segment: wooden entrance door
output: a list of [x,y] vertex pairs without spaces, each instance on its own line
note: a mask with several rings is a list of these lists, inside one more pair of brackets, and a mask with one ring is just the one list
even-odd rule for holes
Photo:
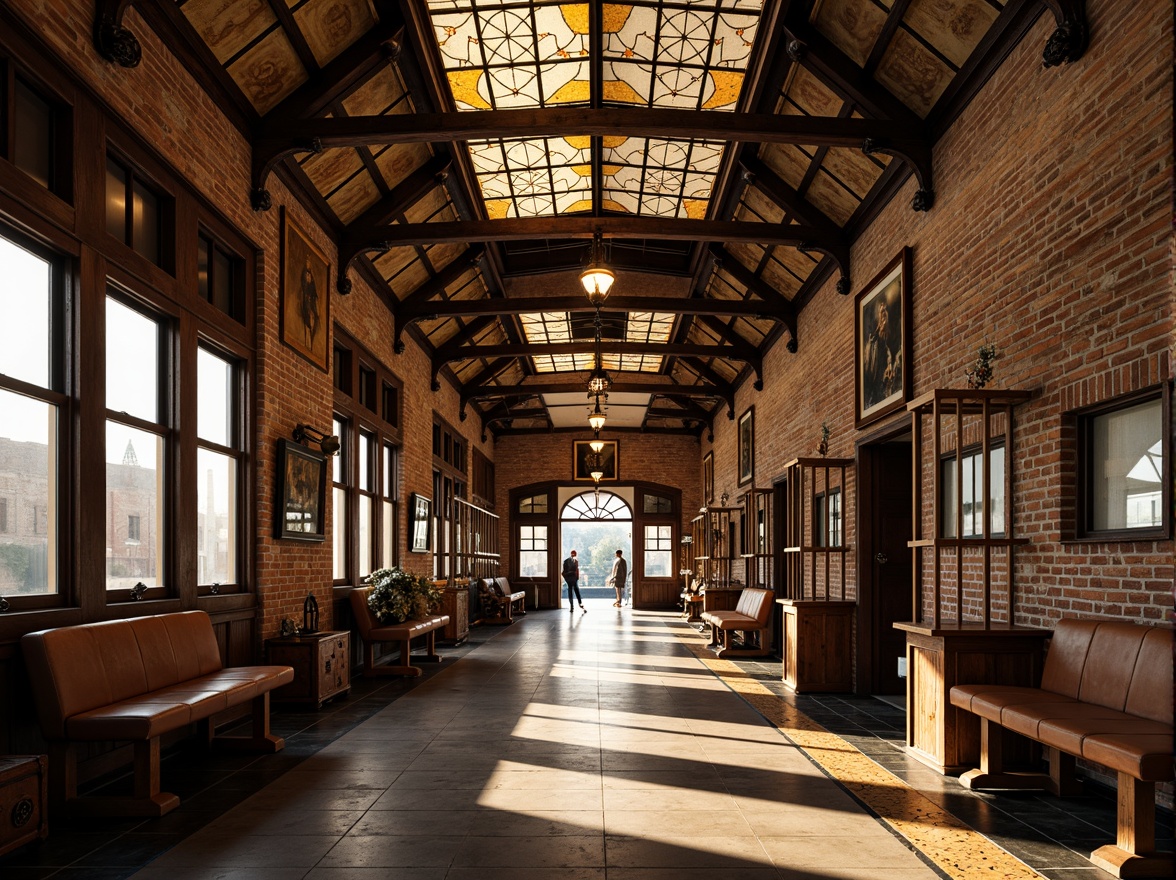
[[869,633],[862,646],[871,671],[859,679],[873,694],[894,695],[905,693],[905,682],[898,674],[899,658],[905,658],[905,633],[894,628],[893,623],[913,619],[911,599],[911,551],[906,542],[912,539],[911,447],[909,442],[890,441],[861,447],[859,460],[862,466],[862,511],[860,519],[862,557],[859,562],[862,604],[859,627],[868,627]]

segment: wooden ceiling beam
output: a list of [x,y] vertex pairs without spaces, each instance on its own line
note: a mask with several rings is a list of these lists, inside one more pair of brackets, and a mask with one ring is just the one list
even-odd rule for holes
[[[591,354],[597,349],[593,339],[574,342],[548,343],[513,343],[493,345],[464,346],[447,343],[437,348],[433,356],[434,376],[446,362],[476,358],[514,357],[519,358],[550,355]],[[621,354],[692,357],[717,357],[750,363],[758,369],[763,363],[759,350],[749,346],[741,349],[728,345],[683,344],[607,341],[601,343],[602,354]]]
[[[406,302],[398,310],[398,319],[404,322],[442,318],[488,314],[497,315],[551,312],[593,312],[596,308],[582,295],[548,297],[541,296],[488,299]],[[613,295],[607,299],[602,308],[606,311],[725,315],[762,318],[787,322],[788,318],[782,313],[780,305],[749,300],[731,300],[695,297],[658,297]]]
[[491,110],[475,112],[426,113],[264,121],[258,131],[258,149],[293,150],[316,139],[325,147],[332,147],[577,136],[632,136],[828,146],[859,147],[866,138],[886,138],[914,145],[920,141],[919,130],[889,117],[871,119],[658,108],[619,108],[552,107]]
[[[716,262],[716,268],[728,273],[739,283],[745,286],[749,292],[763,300],[770,308],[770,315],[784,323],[794,341],[797,337],[797,314],[794,304],[756,274],[749,270],[723,247],[716,245],[710,245],[709,252]],[[848,279],[845,287],[848,291]]]
[[[676,385],[656,382],[614,381],[609,393],[623,393],[646,394],[675,398],[724,400],[732,410],[734,405],[734,392],[731,386],[724,382],[720,385]],[[463,407],[471,400],[491,398],[507,400],[562,393],[586,393],[585,383],[577,379],[557,382],[538,382],[530,384],[515,384],[507,386],[488,385],[461,390],[461,403]]]
[[[456,242],[522,241],[540,239],[590,239],[599,234],[606,238],[731,242],[804,246],[828,253],[836,259],[844,255],[845,250],[840,234],[834,237],[808,226],[739,221],[719,221],[653,217],[561,215],[553,217],[537,217],[395,225],[376,225],[347,232],[344,244],[345,248],[378,249]],[[842,268],[848,274],[848,264]]]

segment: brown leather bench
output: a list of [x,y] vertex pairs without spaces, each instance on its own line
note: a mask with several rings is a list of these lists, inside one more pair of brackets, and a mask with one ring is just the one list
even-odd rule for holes
[[507,577],[481,578],[478,583],[479,616],[476,622],[480,624],[512,624],[516,615],[525,616],[525,592],[521,590],[513,591]]
[[[765,656],[769,654],[772,613],[775,607],[773,591],[759,588],[746,588],[741,591],[740,597],[734,610],[703,611],[702,621],[711,627],[711,647],[717,649],[718,656]],[[736,632],[743,633],[741,647],[734,646],[731,639]],[[719,632],[723,634],[722,647],[719,647]]]
[[[951,704],[981,717],[981,767],[961,775],[961,783],[969,788],[1044,788],[1060,796],[1078,791],[1074,773],[1076,757],[1108,767],[1118,776],[1118,827],[1116,844],[1103,846],[1091,853],[1091,861],[1118,877],[1172,876],[1172,855],[1155,853],[1155,783],[1173,780],[1173,635],[1170,629],[1125,623],[1069,619],[1059,621],[1048,649],[1040,688],[961,684],[950,689]],[[1049,774],[1007,772],[1002,763],[1003,740],[1006,729],[1045,745],[1049,756]]]
[[[411,640],[424,635],[426,639],[426,653],[415,658],[420,662],[439,662],[443,659],[435,650],[436,631],[446,626],[450,620],[449,615],[434,615],[420,619],[410,619],[398,624],[383,624],[377,619],[368,606],[368,596],[372,587],[362,587],[351,590],[350,601],[357,628],[364,645],[364,677],[387,675],[418,676],[423,673],[419,667],[411,665]],[[397,664],[376,664],[374,654],[376,643],[399,643],[399,657]]]
[[[50,629],[22,636],[22,649],[29,672],[42,731],[49,743],[49,778],[52,806],[77,815],[161,816],[179,806],[178,796],[160,790],[160,737],[199,721],[209,742],[267,752],[282,750],[285,741],[269,732],[269,691],[294,680],[291,666],[223,667],[219,647],[209,616],[200,610]],[[125,741],[134,743],[134,796],[78,798],[76,743],[87,741]],[[252,734],[247,737],[214,737],[211,718],[225,709],[252,702]]]

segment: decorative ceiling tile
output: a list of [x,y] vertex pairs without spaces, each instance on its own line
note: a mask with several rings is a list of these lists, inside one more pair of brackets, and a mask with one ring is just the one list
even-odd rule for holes
[[369,174],[365,172],[355,176],[327,199],[329,205],[339,219],[346,224],[354,220],[381,197],[381,193]]
[[[808,69],[799,65],[795,65],[784,90],[785,103],[793,105],[806,115],[832,117],[837,116],[844,103],[843,99],[824,84]],[[778,111],[785,115],[789,115],[786,108]]]
[[266,0],[190,0],[181,7],[186,18],[220,63],[225,63],[276,24],[277,20]]
[[[807,272],[798,279],[786,266],[776,259],[772,259],[765,264],[760,277],[767,285],[786,298],[791,299],[798,293],[802,278],[807,277]],[[781,248],[775,248],[773,254],[779,254],[788,250],[793,254],[798,253],[795,249]],[[806,268],[811,271],[811,263]]]
[[299,161],[302,168],[321,195],[327,196],[343,185],[355,175],[363,171],[363,163],[357,151],[353,148],[326,149],[320,154],[308,153]]
[[432,155],[428,146],[424,144],[408,144],[393,146],[376,153],[373,160],[383,177],[385,185],[390,188],[394,187],[427,162]]
[[857,198],[825,172],[819,171],[814,177],[806,193],[806,199],[817,207],[829,218],[839,225],[844,225],[858,208],[859,202]]
[[830,41],[847,55],[860,67],[864,65],[885,23],[887,12],[872,3],[855,0],[824,0],[819,6],[815,25]]
[[925,118],[952,79],[952,70],[913,37],[901,28],[896,34],[883,58],[876,75],[879,82],[921,117]]
[[294,11],[294,18],[319,66],[324,66],[365,33],[377,22],[378,18],[370,0],[311,0]]
[[992,5],[981,0],[914,0],[906,12],[904,24],[932,45],[958,68],[963,66],[996,19],[999,13]]
[[399,73],[393,65],[387,64],[347,96],[342,103],[346,114],[350,116],[368,116],[383,115],[387,113],[405,113],[414,112],[411,98],[407,93]]
[[761,147],[758,157],[782,180],[794,189],[800,188],[812,159],[812,155],[803,148],[793,145],[766,144]]
[[828,149],[822,162],[822,168],[850,190],[859,202],[867,195],[881,175],[883,168],[859,149],[839,148]]
[[307,73],[284,31],[275,29],[231,64],[227,70],[257,112],[263,115],[307,80]]

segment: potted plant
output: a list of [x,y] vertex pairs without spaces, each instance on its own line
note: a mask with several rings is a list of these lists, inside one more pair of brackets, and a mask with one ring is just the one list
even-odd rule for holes
[[414,574],[398,567],[380,569],[370,574],[365,581],[373,587],[368,596],[368,605],[375,617],[383,624],[397,624],[409,619],[421,619],[429,616],[440,607],[441,593],[426,576]]

